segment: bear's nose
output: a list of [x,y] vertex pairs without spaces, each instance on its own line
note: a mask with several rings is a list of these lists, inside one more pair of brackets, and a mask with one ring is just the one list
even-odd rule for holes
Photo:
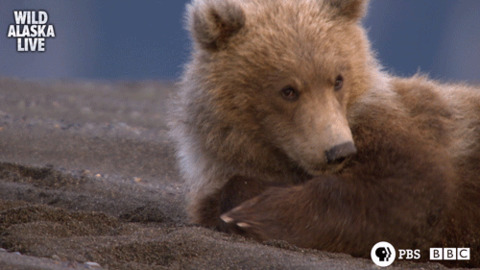
[[347,142],[333,147],[325,152],[328,164],[335,164],[342,163],[347,157],[352,155],[356,153],[358,151],[353,143],[354,142]]

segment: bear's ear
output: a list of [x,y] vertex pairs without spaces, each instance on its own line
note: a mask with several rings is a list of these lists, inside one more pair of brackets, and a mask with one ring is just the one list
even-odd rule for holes
[[333,10],[335,15],[344,17],[350,20],[358,20],[365,15],[369,0],[324,0]]
[[203,48],[211,50],[218,50],[224,48],[227,44],[230,38],[238,32],[245,24],[245,15],[241,7],[231,1],[225,0],[194,0],[187,8],[187,18],[189,30],[190,31],[195,42],[203,47]]

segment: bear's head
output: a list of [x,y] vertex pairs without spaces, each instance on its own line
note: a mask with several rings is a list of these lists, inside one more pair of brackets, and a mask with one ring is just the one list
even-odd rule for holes
[[[184,82],[197,88],[195,96],[198,108],[196,121],[205,134],[204,143],[215,150],[222,158],[238,160],[239,156],[227,153],[236,152],[251,163],[262,162],[259,152],[281,152],[300,168],[312,175],[318,175],[356,152],[347,114],[350,107],[370,86],[373,71],[378,69],[360,20],[364,16],[367,0],[194,0],[188,7],[187,17],[194,44],[192,61],[187,67]],[[201,119],[202,115],[208,115],[209,120]],[[211,126],[212,119],[217,122]]]

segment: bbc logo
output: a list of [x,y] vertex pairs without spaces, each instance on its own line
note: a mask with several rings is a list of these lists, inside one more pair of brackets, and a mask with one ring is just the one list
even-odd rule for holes
[[430,260],[470,260],[470,248],[430,248]]

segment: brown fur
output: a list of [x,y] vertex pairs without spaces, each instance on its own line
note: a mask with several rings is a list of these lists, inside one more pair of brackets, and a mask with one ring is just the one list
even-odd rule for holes
[[[249,235],[259,240],[283,239],[299,246],[349,253],[358,256],[368,256],[372,245],[381,240],[390,242],[397,248],[422,249],[422,258],[428,258],[428,247],[472,247],[472,260],[466,264],[480,266],[480,91],[464,85],[439,84],[421,76],[406,79],[393,77],[383,72],[372,55],[365,33],[358,21],[363,16],[367,1],[357,0],[244,0],[194,0],[188,9],[188,22],[194,41],[193,56],[186,68],[180,91],[172,112],[171,133],[177,144],[180,167],[189,188],[189,212],[193,221],[202,225]],[[335,146],[351,140],[359,151],[340,165],[328,165],[324,153]],[[297,89],[298,99],[285,101],[280,92],[287,86]],[[339,75],[345,80],[341,89],[333,90]]]

